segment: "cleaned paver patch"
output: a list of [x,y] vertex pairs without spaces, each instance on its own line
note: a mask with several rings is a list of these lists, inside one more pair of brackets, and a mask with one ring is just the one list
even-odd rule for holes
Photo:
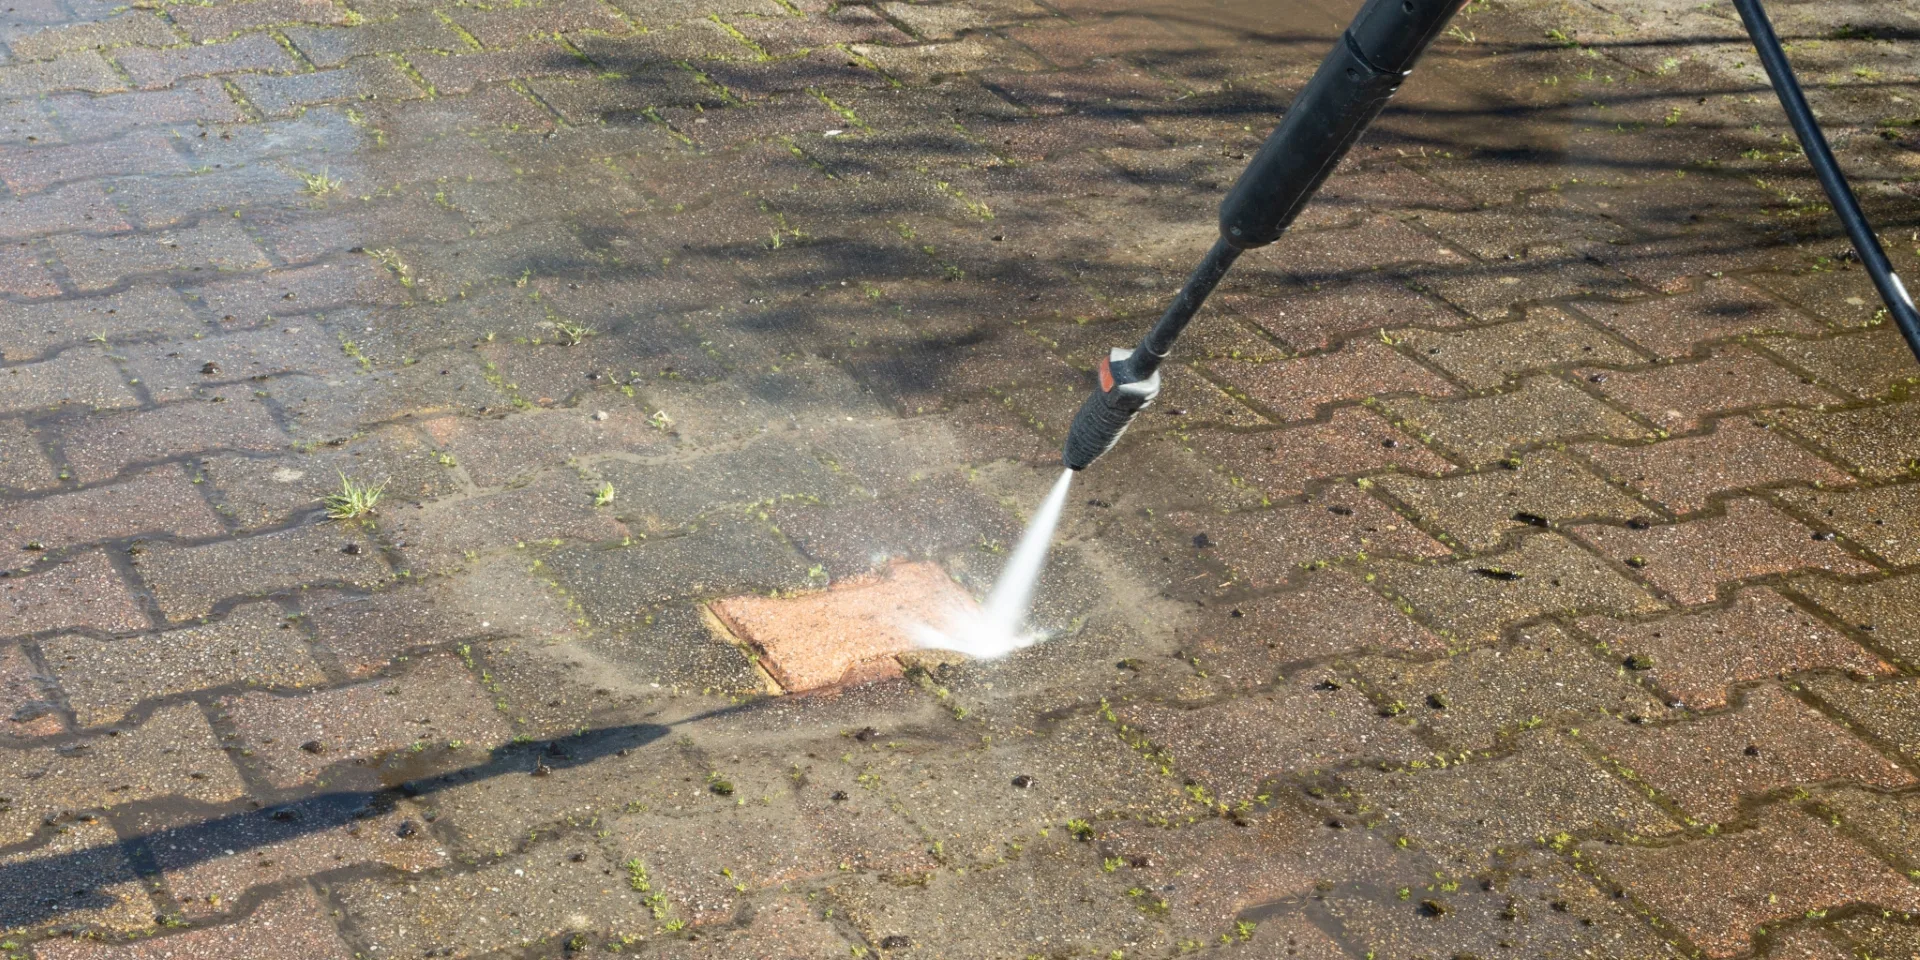
[[901,668],[894,655],[917,648],[916,631],[927,628],[937,630],[957,617],[964,621],[975,606],[973,599],[936,564],[914,563],[893,566],[879,575],[845,580],[824,592],[781,598],[735,597],[713,602],[710,607],[733,634],[763,654],[762,664],[787,693],[799,693],[844,683],[898,675]]

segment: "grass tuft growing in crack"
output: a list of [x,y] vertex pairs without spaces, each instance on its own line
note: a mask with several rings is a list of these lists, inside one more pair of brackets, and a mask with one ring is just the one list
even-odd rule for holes
[[341,521],[353,520],[374,514],[384,491],[384,483],[375,485],[354,480],[340,473],[341,489],[325,496],[323,500],[329,519]]

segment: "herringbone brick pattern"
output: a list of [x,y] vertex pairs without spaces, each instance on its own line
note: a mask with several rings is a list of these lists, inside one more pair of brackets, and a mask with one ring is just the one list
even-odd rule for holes
[[[1794,147],[1729,7],[1658,0],[1475,0],[1287,239],[1245,259],[1183,344],[1164,396],[1115,454],[1081,476],[1034,615],[1050,640],[991,664],[907,657],[906,676],[790,697],[707,611],[718,597],[811,591],[901,558],[933,561],[978,594],[1055,472],[1061,434],[1106,347],[1130,343],[1213,236],[1213,207],[1355,5],[1033,0],[514,0],[210,0],[198,3],[17,0],[0,20],[0,957],[760,957],[1910,957],[1920,942],[1920,413],[1916,363],[1887,325]],[[1828,130],[1901,267],[1916,265],[1920,13],[1899,2],[1775,3]],[[349,483],[381,490],[370,515],[329,520],[321,500]]]

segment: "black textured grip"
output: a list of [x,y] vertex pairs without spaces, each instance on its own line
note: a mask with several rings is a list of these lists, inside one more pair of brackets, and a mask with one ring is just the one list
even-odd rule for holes
[[[1143,380],[1115,383],[1108,389],[1095,388],[1075,416],[1063,448],[1063,461],[1066,467],[1075,471],[1083,470],[1115,446],[1134,417],[1154,400],[1159,390],[1159,376],[1155,374]],[[1105,370],[1125,369],[1122,362],[1131,351],[1115,350]]]

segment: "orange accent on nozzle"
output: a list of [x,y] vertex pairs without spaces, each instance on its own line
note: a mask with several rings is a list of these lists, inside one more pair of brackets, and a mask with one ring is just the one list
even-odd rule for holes
[[1110,365],[1110,358],[1101,358],[1098,369],[1098,379],[1103,393],[1110,392],[1115,388],[1115,382]]

